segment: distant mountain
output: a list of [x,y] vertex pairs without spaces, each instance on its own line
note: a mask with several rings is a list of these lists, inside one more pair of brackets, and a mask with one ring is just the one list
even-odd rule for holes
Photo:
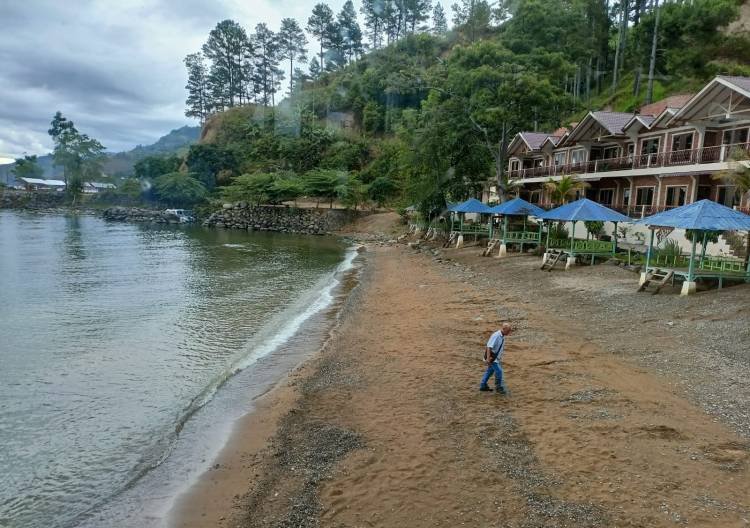
[[[134,164],[141,159],[153,155],[181,154],[192,144],[197,142],[200,136],[201,126],[183,126],[168,133],[160,138],[153,144],[144,146],[139,145],[129,151],[117,153],[107,154],[107,158],[103,165],[103,170],[106,175],[116,177],[124,177],[132,175]],[[53,160],[52,155],[38,156],[38,163],[44,171],[44,179],[53,179],[62,177],[62,167],[53,167]],[[14,178],[10,172],[14,164],[0,166],[0,182],[10,184]]]

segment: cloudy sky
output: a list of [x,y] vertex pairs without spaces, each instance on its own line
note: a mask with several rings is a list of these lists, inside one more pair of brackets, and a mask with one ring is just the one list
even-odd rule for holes
[[[47,130],[52,117],[57,109],[74,122],[79,130],[98,139],[112,152],[127,150],[138,144],[149,144],[172,129],[195,122],[184,117],[184,107],[186,75],[182,60],[186,54],[199,50],[213,26],[226,17],[239,21],[250,33],[258,22],[266,22],[275,31],[283,17],[294,17],[303,27],[316,0],[0,0],[0,158],[12,158],[26,154],[46,154],[52,146]],[[328,4],[337,12],[345,0],[329,0]]]

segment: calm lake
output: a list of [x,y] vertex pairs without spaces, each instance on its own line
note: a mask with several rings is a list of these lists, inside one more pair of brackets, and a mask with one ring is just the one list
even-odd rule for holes
[[[289,340],[305,322],[328,306],[341,268],[353,258],[343,243],[332,238],[210,230],[198,227],[160,227],[107,223],[97,217],[23,213],[0,211],[0,474],[0,527],[69,527],[88,522],[106,510],[106,525],[132,524],[126,508],[114,514],[111,504],[128,495],[133,510],[142,508],[142,496],[132,490],[158,466],[172,467],[171,472],[181,471],[173,458],[182,434],[194,435],[187,445],[214,444],[219,440],[195,431],[203,428],[188,425],[198,416],[216,430],[239,401],[245,407],[257,385],[267,385],[291,364],[268,359],[289,346]],[[211,449],[194,455],[205,464]],[[234,372],[242,370],[243,382],[232,382]],[[187,458],[192,447],[182,446],[179,457]]]

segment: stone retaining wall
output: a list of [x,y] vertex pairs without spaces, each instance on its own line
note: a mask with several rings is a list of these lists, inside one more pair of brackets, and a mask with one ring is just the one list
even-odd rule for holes
[[233,204],[224,204],[222,209],[214,213],[203,222],[204,226],[223,228],[243,229],[319,235],[329,233],[342,227],[364,213],[359,211],[331,209],[303,209],[280,206],[252,206],[243,202]]
[[0,191],[0,209],[6,208],[9,209],[44,209],[58,207],[65,203],[65,193],[59,192],[38,192],[22,191],[5,189]]
[[139,222],[155,224],[175,224],[179,223],[179,218],[172,214],[165,213],[164,211],[140,208],[116,206],[108,208],[103,211],[102,215],[105,220],[116,221],[135,222]]

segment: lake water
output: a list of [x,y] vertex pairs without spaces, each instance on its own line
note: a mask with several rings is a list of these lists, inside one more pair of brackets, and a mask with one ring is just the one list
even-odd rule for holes
[[198,227],[160,227],[107,223],[94,216],[42,215],[0,211],[0,526],[32,528],[95,524],[145,526],[146,520],[135,520],[134,512],[144,510],[144,499],[171,482],[166,498],[179,491],[174,484],[176,474],[183,485],[208,463],[230,422],[247,409],[253,397],[264,390],[299,358],[291,355],[310,341],[294,333],[330,304],[342,270],[354,257],[340,241],[330,238],[209,230]]

